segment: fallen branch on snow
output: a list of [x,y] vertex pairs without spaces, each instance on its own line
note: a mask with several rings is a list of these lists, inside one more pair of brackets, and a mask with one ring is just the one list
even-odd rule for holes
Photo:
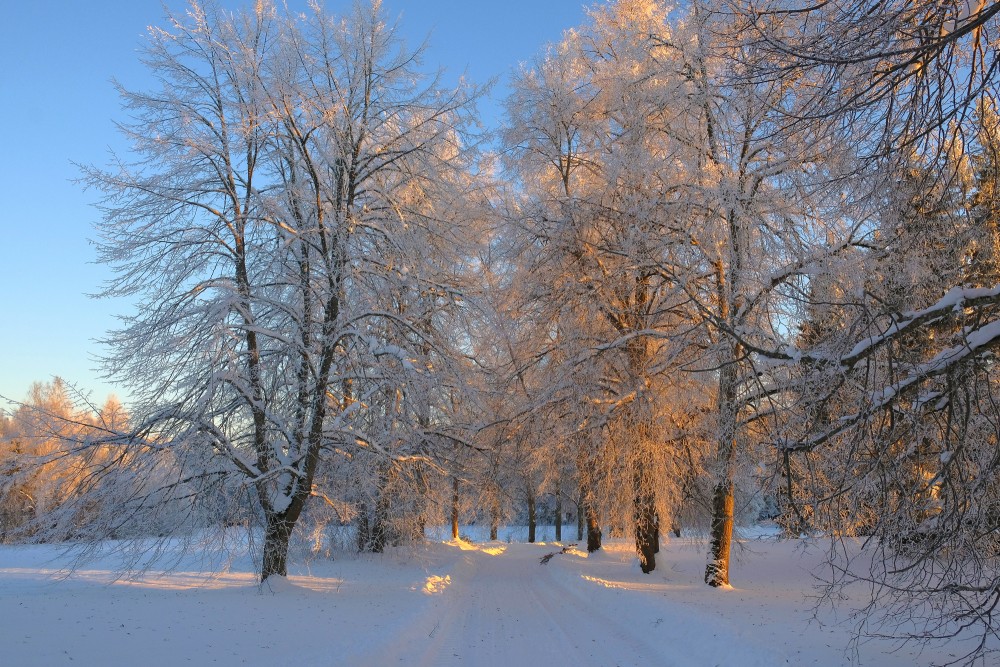
[[570,549],[577,546],[577,544],[571,544],[563,547],[560,551],[556,552],[552,552],[543,556],[540,560],[540,564],[545,564],[549,562],[555,555],[567,553]]

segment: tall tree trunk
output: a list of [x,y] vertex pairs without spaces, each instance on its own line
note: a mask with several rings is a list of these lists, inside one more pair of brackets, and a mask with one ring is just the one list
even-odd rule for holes
[[287,560],[290,536],[295,523],[286,520],[285,513],[280,514],[268,514],[266,521],[263,555],[263,560],[260,580],[264,583],[271,575],[287,576]]
[[528,516],[528,543],[534,543],[536,538],[536,524],[537,520],[536,511],[536,504],[534,492],[529,486],[526,490],[527,494]]
[[584,526],[586,524],[587,546],[588,552],[593,552],[601,548],[601,533],[596,512],[592,505],[591,482],[591,472],[594,466],[594,462],[583,443],[578,443],[578,451],[577,464],[579,477],[578,486],[578,540],[583,540]]
[[382,517],[376,508],[376,512],[371,525],[371,530],[370,551],[373,553],[383,553],[386,545],[386,534],[385,525]]
[[589,502],[585,504],[585,511],[587,531],[587,550],[591,553],[601,549],[602,545],[602,535],[596,511]]
[[357,548],[359,552],[368,551],[371,539],[371,532],[366,502],[362,501],[359,505],[357,524],[357,537],[356,535]]
[[657,536],[655,509],[655,497],[649,486],[645,473],[645,465],[639,464],[633,475],[634,511],[636,549],[642,572],[647,574],[653,571],[656,566],[655,559]]
[[419,512],[417,518],[417,533],[416,538],[423,539],[426,533],[427,511],[427,499],[428,491],[426,479],[423,470],[418,469],[416,475],[419,493],[419,497],[417,501],[419,508]]
[[712,587],[728,586],[731,547],[734,524],[735,490],[736,432],[737,409],[735,405],[736,367],[734,362],[720,368],[719,391],[719,431],[720,435],[718,447],[719,478],[713,493],[709,559],[705,574],[705,582]]
[[376,553],[382,553],[389,542],[389,521],[391,493],[390,489],[392,482],[396,475],[395,470],[391,467],[387,469],[380,466],[378,474],[378,494],[375,504],[373,521],[371,527],[371,552]]
[[387,490],[380,490],[379,496],[376,502],[374,516],[371,528],[371,551],[374,553],[382,553],[389,542],[389,503]]
[[490,523],[490,540],[495,542],[498,538],[498,529],[500,521],[500,509],[499,502],[495,497],[491,504]]
[[730,557],[734,520],[734,485],[731,481],[723,479],[717,484],[713,496],[710,552],[709,556],[710,560],[706,568],[705,581],[709,585],[715,587],[729,586],[729,573]]
[[562,541],[562,498],[560,486],[560,481],[557,475],[555,486],[555,515],[554,519],[555,529],[555,541],[560,542]]
[[459,537],[459,482],[457,477],[454,477],[452,488],[453,492],[451,514],[451,531],[453,540],[457,540]]

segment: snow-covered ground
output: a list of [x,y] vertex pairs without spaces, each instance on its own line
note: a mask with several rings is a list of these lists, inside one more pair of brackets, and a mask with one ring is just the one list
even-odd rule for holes
[[854,630],[825,610],[813,619],[813,570],[823,559],[823,545],[765,539],[747,541],[748,549],[731,570],[734,589],[714,590],[701,583],[705,548],[690,539],[672,539],[661,548],[655,573],[642,575],[626,542],[613,542],[593,556],[574,548],[542,565],[539,560],[562,545],[508,542],[434,543],[377,556],[347,554],[318,558],[298,566],[286,582],[257,586],[249,558],[238,559],[228,572],[212,578],[185,560],[175,572],[145,575],[137,581],[115,580],[116,559],[108,555],[64,577],[52,578],[65,563],[52,546],[0,546],[0,664],[9,665],[450,665],[664,665],[677,667],[802,665],[833,666],[858,664],[891,667],[946,662],[959,654],[956,646],[898,648],[888,640],[863,642],[857,654],[845,650]]

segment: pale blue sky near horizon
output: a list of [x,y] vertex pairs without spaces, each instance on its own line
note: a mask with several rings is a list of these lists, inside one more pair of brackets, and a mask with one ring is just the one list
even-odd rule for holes
[[[73,181],[80,175],[73,163],[106,165],[112,152],[128,148],[115,131],[114,121],[125,119],[110,79],[141,90],[148,81],[138,55],[148,25],[163,25],[164,6],[181,12],[188,3],[177,0],[87,1],[79,0],[12,0],[4,9],[0,31],[0,160],[0,396],[23,400],[32,382],[47,381],[58,375],[91,395],[98,404],[111,392],[129,400],[113,383],[101,378],[96,359],[103,349],[96,341],[117,324],[114,315],[128,311],[128,301],[90,298],[110,275],[105,267],[95,264],[95,252],[89,242],[99,213],[93,206],[98,196]],[[383,0],[389,17],[398,17],[400,32],[412,47],[430,35],[424,65],[428,72],[442,66],[451,80],[464,73],[476,84],[500,76],[492,95],[480,107],[487,126],[497,123],[509,73],[538,54],[546,43],[557,41],[564,30],[581,24],[593,0],[510,0],[500,3],[477,0]],[[326,10],[338,14],[349,8],[351,0],[326,0]],[[224,7],[248,6],[252,1],[223,0]],[[293,9],[305,2],[289,1]]]

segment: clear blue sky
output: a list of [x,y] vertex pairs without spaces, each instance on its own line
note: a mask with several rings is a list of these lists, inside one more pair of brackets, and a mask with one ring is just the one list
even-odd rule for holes
[[[96,341],[115,325],[114,314],[128,311],[128,302],[90,299],[109,274],[94,262],[94,251],[88,240],[98,213],[92,206],[96,197],[72,181],[79,175],[72,162],[105,165],[111,150],[124,150],[112,122],[123,117],[110,81],[114,76],[130,87],[144,88],[145,76],[137,55],[147,26],[163,23],[161,0],[12,0],[6,3],[0,23],[0,256],[0,395],[21,400],[31,383],[58,375],[92,393],[98,403],[116,389],[100,377],[95,359],[102,349]],[[475,83],[505,75],[537,53],[545,43],[558,40],[563,30],[581,24],[587,0],[384,0],[389,15],[401,17],[400,29],[412,46],[431,33],[426,67],[443,66],[451,76],[465,72]],[[496,123],[505,82],[502,77],[492,100],[482,105],[485,122]],[[337,13],[349,6],[349,0],[326,0],[327,10]],[[186,4],[170,0],[165,4],[176,10]],[[224,5],[235,7],[245,3],[226,0]]]

